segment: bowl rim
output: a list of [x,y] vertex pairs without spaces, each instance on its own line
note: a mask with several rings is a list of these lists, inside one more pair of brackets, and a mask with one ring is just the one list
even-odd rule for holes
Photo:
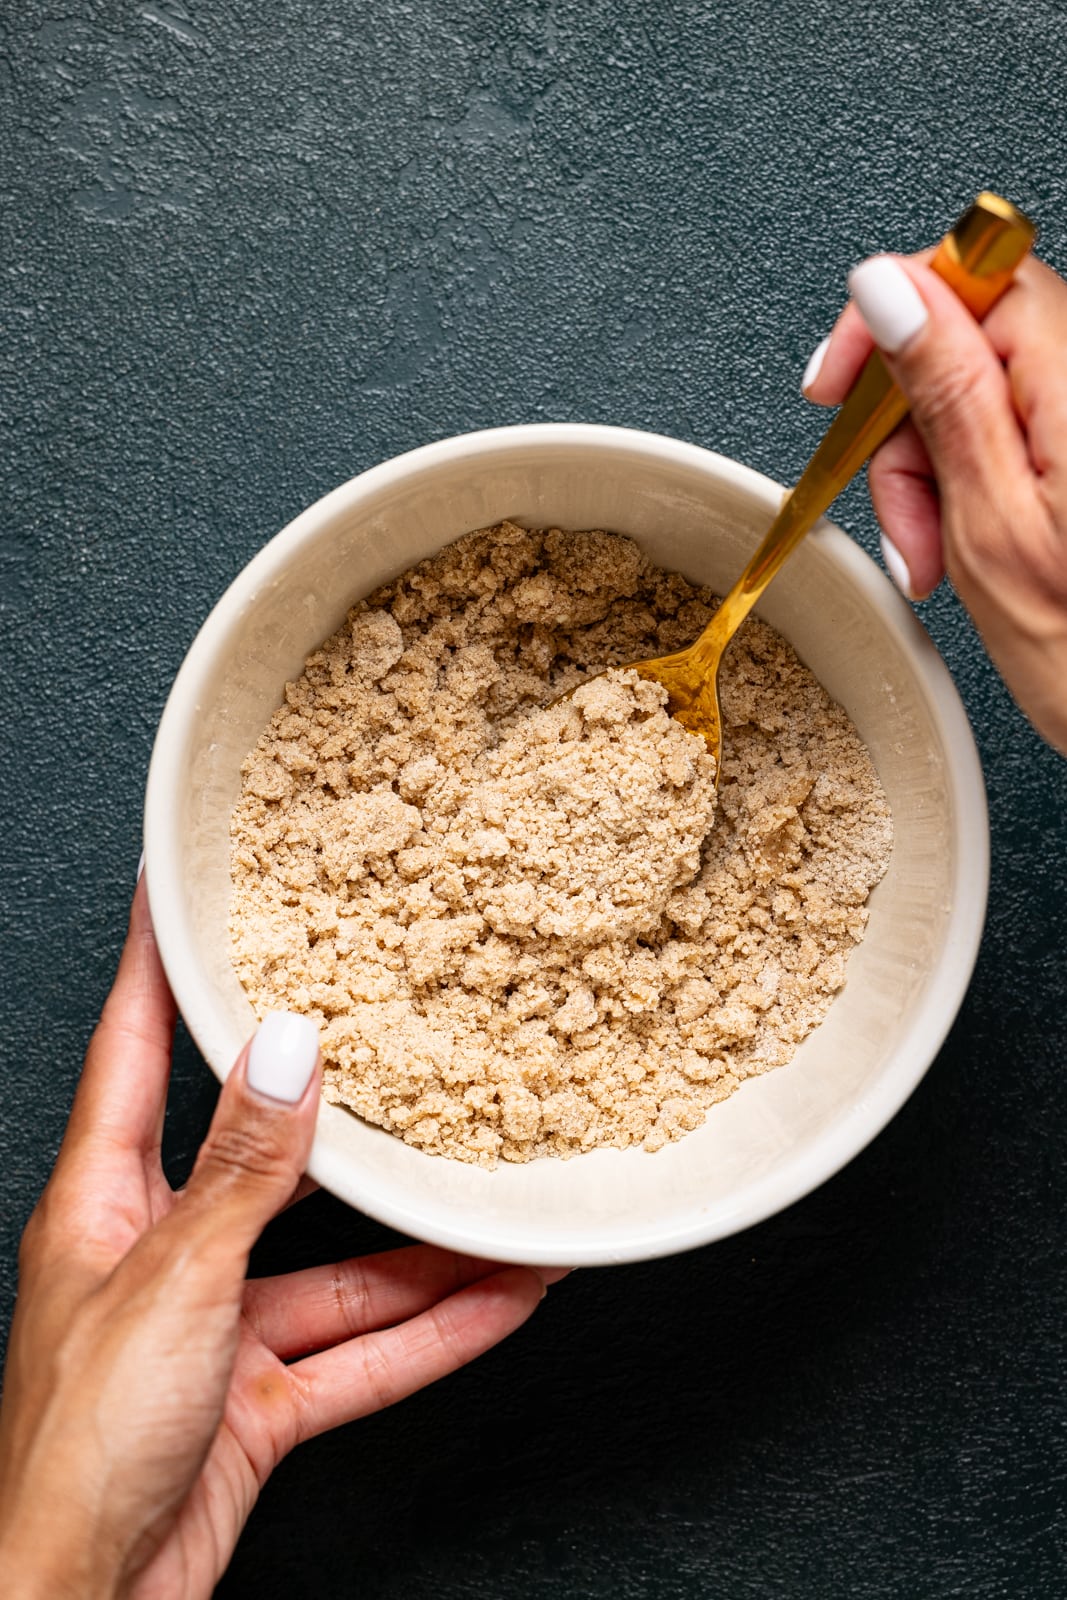
[[[990,853],[986,792],[979,756],[959,692],[943,660],[911,608],[869,556],[843,531],[823,518],[818,527],[819,542],[879,617],[912,665],[947,755],[945,771],[957,833],[958,862],[946,935],[921,1003],[874,1085],[772,1172],[744,1186],[732,1204],[717,1203],[714,1216],[700,1209],[605,1239],[597,1224],[577,1226],[563,1258],[555,1234],[529,1230],[521,1244],[509,1246],[487,1214],[457,1226],[434,1214],[433,1204],[409,1204],[379,1193],[373,1174],[358,1169],[316,1135],[308,1165],[308,1175],[340,1199],[406,1235],[464,1253],[525,1264],[604,1265],[664,1256],[713,1242],[750,1227],[796,1202],[838,1172],[880,1133],[916,1088],[940,1050],[969,986],[983,931],[988,893]],[[236,575],[203,622],[178,670],[160,718],[148,772],[144,812],[145,874],[151,904],[173,908],[183,905],[177,848],[167,848],[176,826],[170,798],[178,783],[183,728],[207,691],[233,621],[288,564],[292,554],[334,516],[424,470],[521,448],[549,454],[583,448],[640,458],[651,465],[696,468],[776,509],[784,488],[764,474],[696,444],[637,429],[590,423],[534,423],[474,431],[422,445],[367,469],[323,496],[285,525]],[[216,1064],[204,1048],[207,1005],[197,980],[197,963],[181,916],[155,918],[161,959],[182,1017],[213,1072],[223,1082],[233,1063]]]

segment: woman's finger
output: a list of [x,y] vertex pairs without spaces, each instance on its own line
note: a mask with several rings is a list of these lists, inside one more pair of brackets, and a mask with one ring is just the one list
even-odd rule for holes
[[220,1094],[218,1106],[188,1182],[170,1215],[144,1241],[145,1250],[191,1255],[206,1295],[215,1284],[237,1289],[243,1280],[248,1254],[263,1228],[294,1193],[306,1167],[318,1112],[321,1073],[317,1030],[309,1018],[281,1011],[267,1015],[235,1065]]
[[[831,332],[814,351],[802,376],[801,387],[805,397],[819,405],[839,406],[849,393],[874,346],[874,341],[855,304],[850,301],[840,315]],[[928,248],[910,259],[927,264],[935,252]]]
[[244,1314],[263,1343],[278,1356],[287,1360],[410,1319],[468,1284],[499,1270],[499,1265],[426,1246],[412,1246],[247,1283],[243,1304]]
[[295,1190],[281,1209],[285,1210],[297,1204],[304,1199],[319,1191],[320,1186],[316,1181],[305,1174],[299,1181]]
[[817,405],[839,406],[853,386],[874,345],[870,334],[854,306],[850,303],[842,313],[831,333],[816,348],[808,362],[801,381],[802,394]]
[[158,954],[143,875],[133,896],[127,937],[114,984],[90,1043],[61,1153],[61,1162],[88,1139],[144,1155],[159,1149],[169,1079],[176,1010]]
[[977,322],[948,285],[924,265],[888,255],[860,263],[849,279],[856,305],[907,398],[915,425],[925,444],[939,481],[964,500],[986,508],[1002,499],[1005,487],[1029,476],[1029,459],[1014,409],[1008,380],[998,355]]
[[882,534],[882,555],[891,577],[909,600],[923,599],[933,591],[945,574],[941,535],[940,498],[928,454],[913,424],[906,421],[874,455],[868,470],[869,493]]
[[546,1290],[542,1278],[530,1268],[507,1268],[468,1285],[407,1322],[351,1340],[303,1360],[286,1369],[300,1399],[299,1437],[302,1441],[341,1424],[382,1409],[470,1362],[519,1327],[535,1310]]
[[1007,369],[1014,408],[1025,431],[1033,471],[1063,483],[1067,478],[1062,440],[1067,436],[1067,370],[1055,354],[1067,345],[1067,286],[1059,275],[1032,255],[1021,264],[1010,288],[982,324],[983,331]]
[[[288,1274],[249,1281],[245,1291],[243,1312],[258,1336],[275,1355],[287,1360],[410,1319],[465,1286],[500,1271],[500,1264],[424,1245],[416,1245]],[[558,1281],[563,1271],[546,1269],[541,1274],[544,1282]]]

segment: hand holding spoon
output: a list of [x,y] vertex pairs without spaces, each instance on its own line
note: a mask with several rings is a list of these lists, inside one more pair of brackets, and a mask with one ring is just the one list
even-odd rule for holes
[[[907,400],[893,381],[878,350],[874,350],[794,489],[786,498],[763,541],[699,638],[683,651],[629,665],[639,676],[662,684],[668,694],[668,710],[690,731],[703,737],[716,761],[716,783],[721,770],[722,728],[717,678],[724,654],[738,628],[791,553],[843,489],[907,414]],[[1011,203],[984,191],[940,244],[929,266],[951,285],[975,317],[982,319],[1009,286],[1014,272],[1032,245],[1037,230]]]

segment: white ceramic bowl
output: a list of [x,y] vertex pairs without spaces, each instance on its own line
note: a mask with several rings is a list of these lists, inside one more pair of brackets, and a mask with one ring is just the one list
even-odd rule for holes
[[[889,873],[872,895],[869,932],[849,961],[846,986],[791,1064],[746,1084],[695,1132],[653,1156],[636,1149],[483,1169],[429,1156],[334,1106],[322,1105],[309,1171],[325,1188],[408,1235],[506,1262],[590,1265],[646,1258],[694,1247],[755,1223],[803,1196],[859,1152],[898,1110],[934,1058],[965,994],[982,929],[988,878],[988,830],[981,770],[965,714],[946,669],[912,612],[871,560],[840,531],[824,522],[802,545],[759,607],[854,720],[871,751],[894,812],[895,842]],[[470,434],[427,446],[367,471],[316,503],[273,539],[239,575],[207,619],[181,668],[161,720],[149,774],[145,819],[147,880],[163,961],[186,1023],[212,1069],[223,1079],[255,1021],[231,967],[227,934],[229,815],[239,794],[239,767],[311,649],[334,630],[352,602],[468,530],[509,517],[531,526],[600,527],[632,535],[655,562],[723,591],[738,574],[781,499],[780,486],[734,462],[669,438],[603,426],[538,424]]]

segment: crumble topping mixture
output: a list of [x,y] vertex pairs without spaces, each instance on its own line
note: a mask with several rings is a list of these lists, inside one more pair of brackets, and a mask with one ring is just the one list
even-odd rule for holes
[[353,607],[343,627],[312,655],[243,767],[243,793],[232,818],[233,963],[258,1015],[283,1007],[311,1015],[322,1031],[326,1095],[426,1151],[487,1165],[638,1143],[651,1152],[702,1124],[707,1109],[750,1076],[783,1064],[825,1015],[867,921],[866,898],[887,867],[893,827],[870,756],[849,720],[769,626],[750,618],[730,649],[721,678],[725,757],[717,807],[713,761],[703,743],[666,714],[664,691],[620,667],[691,643],[717,605],[712,593],[653,566],[630,539],[598,531],[527,530],[508,522],[469,534]]

